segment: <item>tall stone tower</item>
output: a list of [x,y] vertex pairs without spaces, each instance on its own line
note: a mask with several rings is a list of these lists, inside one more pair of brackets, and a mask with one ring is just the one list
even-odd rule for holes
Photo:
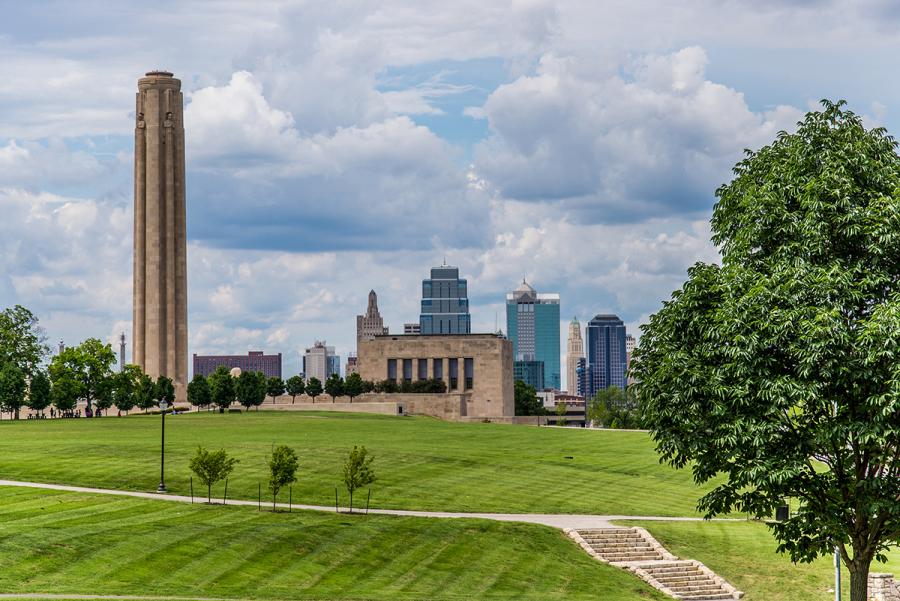
[[153,378],[163,374],[174,381],[177,399],[186,398],[187,370],[187,295],[185,169],[183,111],[183,99],[180,80],[173,78],[172,73],[153,70],[138,80],[138,92],[136,96],[134,237],[133,362]]
[[383,320],[378,309],[377,300],[377,296],[374,290],[371,290],[368,297],[368,304],[366,314],[357,316],[357,344],[362,340],[369,340],[378,335],[388,334],[388,328],[384,327]]
[[578,360],[584,357],[584,347],[580,324],[574,316],[569,325],[566,360],[567,378],[567,389],[570,394],[578,394],[578,378],[577,374]]

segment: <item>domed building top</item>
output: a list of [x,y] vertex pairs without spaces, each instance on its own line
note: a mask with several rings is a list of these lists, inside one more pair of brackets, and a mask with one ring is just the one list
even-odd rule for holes
[[522,283],[514,290],[513,295],[516,300],[523,298],[523,297],[533,299],[537,298],[537,293],[533,287],[527,283],[527,282],[523,277]]

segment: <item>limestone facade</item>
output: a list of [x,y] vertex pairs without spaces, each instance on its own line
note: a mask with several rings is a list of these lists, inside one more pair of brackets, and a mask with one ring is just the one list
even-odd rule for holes
[[[511,341],[493,334],[469,334],[463,335],[387,335],[359,341],[358,358],[358,371],[363,379],[374,381],[393,379],[398,382],[440,378],[447,384],[448,396],[459,395],[459,400],[446,400],[455,407],[441,407],[440,412],[448,415],[456,412],[456,402],[461,403],[460,416],[467,418],[485,418],[512,417],[514,412],[513,354]],[[414,412],[425,412],[420,409]]]
[[870,573],[868,577],[868,596],[871,601],[900,601],[900,588],[894,579],[893,574],[883,573]]
[[366,314],[357,316],[357,344],[361,340],[367,340],[373,338],[374,336],[388,334],[388,328],[384,327],[382,316],[380,314],[377,303],[377,296],[374,290],[371,290],[368,297],[368,302]]
[[567,344],[566,364],[567,374],[567,378],[566,389],[569,394],[574,395],[580,394],[578,387],[578,377],[577,372],[578,360],[584,357],[584,348],[581,328],[577,318],[573,318],[569,325]]
[[183,112],[183,99],[180,81],[167,72],[154,71],[139,79],[136,106],[134,182],[133,361],[152,377],[164,375],[173,380],[178,400],[185,400],[186,394],[188,357],[185,170]]

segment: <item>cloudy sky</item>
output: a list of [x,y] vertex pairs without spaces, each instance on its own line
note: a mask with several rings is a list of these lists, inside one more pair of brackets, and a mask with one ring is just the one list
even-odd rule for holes
[[707,229],[715,192],[745,148],[759,148],[824,98],[845,98],[868,122],[899,133],[900,8],[892,1],[740,0],[613,0],[301,1],[267,2],[227,0],[135,2],[0,1],[0,307],[20,303],[36,311],[52,342],[130,334],[134,98],[137,77],[154,68],[170,69],[183,81],[187,143],[190,330],[190,352],[283,351],[287,374],[299,370],[299,350],[323,338],[344,356],[353,349],[356,319],[373,287],[392,332],[417,319],[421,279],[445,257],[468,277],[474,331],[489,331],[504,320],[504,295],[525,276],[540,291],[561,293],[563,320],[614,311],[634,330],[679,286],[692,262],[716,260]]

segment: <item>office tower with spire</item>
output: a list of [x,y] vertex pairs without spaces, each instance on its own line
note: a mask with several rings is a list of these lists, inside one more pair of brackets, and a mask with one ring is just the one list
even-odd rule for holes
[[561,387],[560,352],[560,296],[554,293],[539,293],[523,279],[522,283],[512,292],[506,295],[507,327],[507,337],[513,342],[514,366],[516,377],[538,389],[551,388],[558,391]]
[[377,301],[377,295],[374,290],[370,290],[368,297],[368,305],[365,315],[357,315],[357,343],[362,340],[370,340],[376,336],[388,334],[388,328],[383,326],[383,319],[379,311]]
[[467,292],[467,280],[459,278],[459,268],[444,264],[431,269],[431,277],[422,281],[422,295],[420,321],[420,331],[421,335],[450,334],[471,334],[471,322]]
[[584,358],[584,346],[580,324],[577,317],[573,317],[569,325],[568,331],[566,360],[567,378],[567,391],[571,394],[575,395],[579,394],[579,381],[578,370],[579,360]]

